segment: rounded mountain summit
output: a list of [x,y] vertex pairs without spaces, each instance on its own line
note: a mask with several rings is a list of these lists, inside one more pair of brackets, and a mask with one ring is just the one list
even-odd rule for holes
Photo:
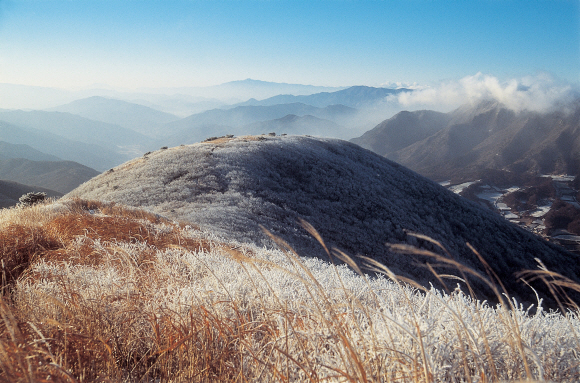
[[[537,257],[551,270],[559,272],[575,281],[580,281],[580,266],[579,257],[551,244],[512,224],[493,212],[454,194],[437,184],[406,168],[358,146],[342,140],[314,138],[306,136],[276,136],[263,135],[219,139],[152,152],[116,167],[81,185],[66,196],[115,202],[146,209],[170,218],[190,222],[225,239],[271,246],[272,242],[260,227],[283,239],[301,255],[328,258],[323,249],[299,223],[300,217],[315,227],[329,247],[335,247],[352,256],[365,255],[382,263],[396,274],[411,278],[424,286],[439,285],[438,280],[425,266],[425,262],[438,263],[435,259],[391,252],[386,244],[405,243],[443,253],[430,242],[411,236],[408,232],[420,233],[439,241],[455,260],[485,275],[485,268],[475,254],[466,246],[468,241],[495,271],[510,293],[527,303],[536,303],[534,290],[514,278],[514,273],[527,269],[537,269]],[[495,300],[492,293],[476,280],[470,280],[479,297]],[[458,275],[458,271],[438,268],[441,273]],[[449,280],[449,287],[454,288],[458,280]],[[541,291],[546,288],[538,284],[535,288]]]

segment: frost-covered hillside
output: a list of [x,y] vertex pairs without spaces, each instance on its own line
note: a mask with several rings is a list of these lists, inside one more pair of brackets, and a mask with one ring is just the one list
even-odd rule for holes
[[[524,301],[535,302],[535,293],[513,276],[516,271],[538,268],[534,258],[540,259],[546,266],[580,282],[580,263],[577,257],[518,228],[495,214],[457,196],[435,183],[397,164],[348,142],[331,139],[318,139],[302,136],[272,137],[268,135],[222,139],[157,151],[128,162],[98,176],[67,195],[139,206],[168,217],[193,223],[226,239],[271,246],[271,241],[261,230],[260,225],[286,241],[302,255],[325,257],[322,248],[297,222],[300,217],[309,222],[319,231],[326,242],[352,255],[362,254],[380,261],[397,274],[410,277],[424,285],[438,282],[428,269],[416,264],[434,260],[390,252],[385,243],[407,243],[434,250],[432,244],[409,235],[407,231],[422,233],[440,241],[455,259],[485,275],[485,268],[465,243],[470,242],[494,269],[508,290]],[[492,293],[473,280],[479,296],[492,298]],[[458,280],[450,280],[449,286],[454,287]]]

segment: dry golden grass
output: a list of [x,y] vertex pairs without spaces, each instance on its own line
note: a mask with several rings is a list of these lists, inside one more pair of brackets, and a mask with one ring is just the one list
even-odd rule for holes
[[[0,212],[0,245],[3,268],[0,331],[0,382],[158,382],[261,381],[422,382],[445,381],[486,382],[531,379],[575,382],[580,374],[579,311],[566,309],[566,314],[539,312],[532,315],[508,299],[497,309],[473,300],[459,291],[446,294],[421,287],[415,289],[391,275],[383,265],[366,261],[393,280],[367,278],[342,267],[298,257],[286,244],[276,238],[282,251],[270,252],[249,246],[218,241],[191,228],[169,222],[147,212],[93,201],[73,200]],[[527,276],[544,279],[564,300],[561,289],[580,287],[542,269]],[[332,254],[358,269],[347,255],[333,250]],[[324,244],[313,227],[308,230]]]

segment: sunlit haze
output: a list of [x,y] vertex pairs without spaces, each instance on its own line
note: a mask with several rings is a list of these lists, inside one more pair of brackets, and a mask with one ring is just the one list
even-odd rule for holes
[[116,89],[130,89],[162,87],[207,86],[249,78],[266,81],[327,86],[414,84],[430,84],[472,76],[479,72],[495,76],[501,81],[545,73],[561,81],[574,83],[580,81],[580,3],[576,1],[354,1],[150,1],[120,1],[0,0],[0,83],[20,84],[73,89],[92,87],[110,87]]

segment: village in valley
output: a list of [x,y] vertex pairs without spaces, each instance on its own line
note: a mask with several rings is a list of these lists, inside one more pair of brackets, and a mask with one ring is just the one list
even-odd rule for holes
[[545,181],[533,186],[522,186],[500,187],[481,180],[453,184],[449,181],[440,182],[440,184],[455,193],[494,210],[507,220],[549,241],[560,245],[573,253],[580,253],[580,232],[577,228],[580,218],[580,209],[578,181],[574,176],[566,175],[542,175]]

